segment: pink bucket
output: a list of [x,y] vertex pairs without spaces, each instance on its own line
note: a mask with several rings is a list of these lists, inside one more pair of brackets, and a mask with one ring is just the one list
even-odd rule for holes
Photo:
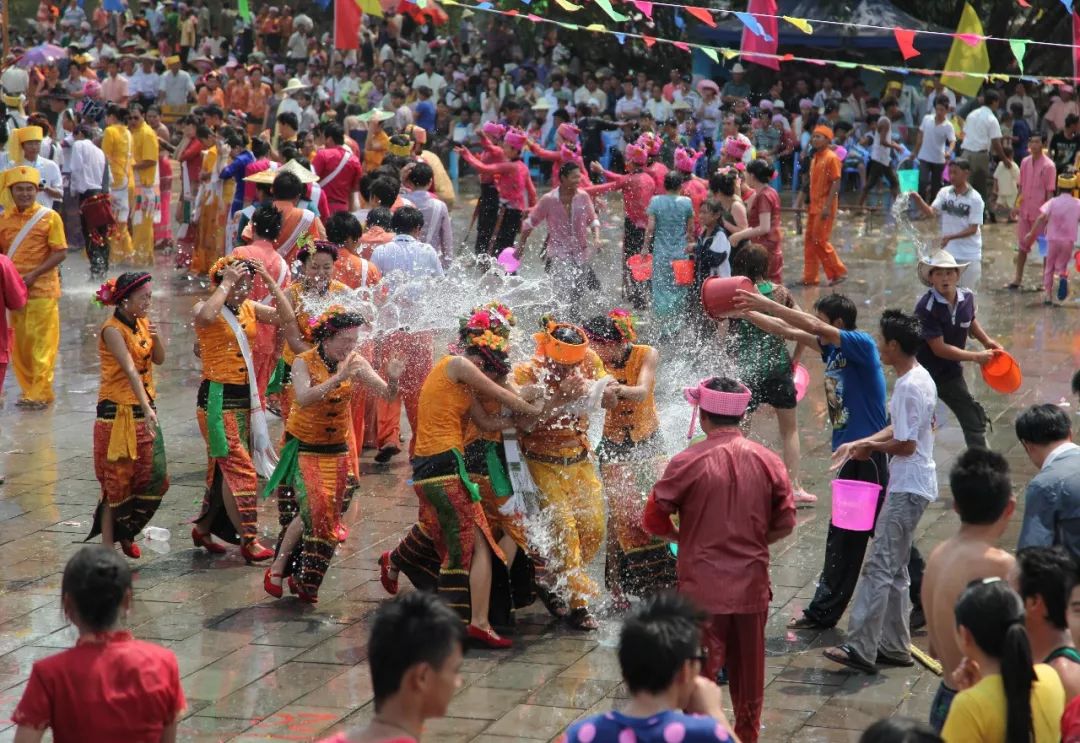
[[805,396],[809,386],[810,380],[810,376],[806,367],[801,364],[797,364],[795,368],[793,376],[797,402],[802,400]]
[[497,261],[507,272],[512,274],[516,272],[520,266],[521,261],[515,256],[515,247],[507,247],[497,256]]
[[832,522],[836,527],[853,531],[860,531],[864,532],[873,530],[879,494],[882,486],[874,482],[834,479],[831,484],[832,492]]

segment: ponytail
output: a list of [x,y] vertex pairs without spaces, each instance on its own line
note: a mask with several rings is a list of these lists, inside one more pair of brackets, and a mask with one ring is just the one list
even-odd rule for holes
[[1031,690],[1036,678],[1034,670],[1029,640],[1023,621],[1010,624],[1005,633],[1000,660],[1002,677],[1006,700],[1006,743],[1029,743],[1032,739],[1033,725],[1031,703]]

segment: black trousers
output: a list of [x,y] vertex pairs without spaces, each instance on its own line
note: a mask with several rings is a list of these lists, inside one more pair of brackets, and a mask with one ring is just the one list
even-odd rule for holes
[[[838,623],[853,596],[861,571],[866,549],[873,531],[859,532],[839,528],[830,523],[827,536],[824,565],[815,595],[811,602],[803,611],[805,617],[824,627],[833,627]],[[876,507],[879,513],[884,500],[884,493],[888,485],[888,467],[886,454],[876,451],[868,461],[849,460],[837,474],[837,478],[879,483],[883,488]],[[911,579],[910,594],[913,607],[921,607],[921,589],[925,564],[917,549],[913,545],[908,567]]]
[[[80,224],[89,263],[91,277],[97,279],[104,279],[109,269],[110,248],[107,238],[103,235],[95,233],[93,241],[80,208]],[[102,189],[92,189],[78,195],[78,201],[80,206],[90,197],[103,193]]]
[[499,200],[497,188],[493,183],[482,183],[480,187],[480,193],[477,205],[477,234],[475,248],[476,254],[492,254],[492,240],[499,211]]
[[919,194],[927,203],[931,203],[942,186],[945,163],[932,163],[925,161],[919,160]]
[[632,256],[645,252],[645,241],[646,229],[636,226],[627,218],[624,222],[624,250],[622,270],[624,296],[635,309],[642,310],[648,306],[648,300],[651,294],[650,281],[639,282],[634,280],[627,265],[627,260]]
[[953,412],[963,432],[965,443],[968,448],[986,448],[986,434],[988,417],[981,404],[974,400],[967,386],[964,376],[962,374],[943,381],[934,380],[937,386],[939,400]]
[[525,215],[524,211],[507,207],[500,207],[497,220],[498,229],[494,237],[492,254],[497,256],[501,251],[515,245]]

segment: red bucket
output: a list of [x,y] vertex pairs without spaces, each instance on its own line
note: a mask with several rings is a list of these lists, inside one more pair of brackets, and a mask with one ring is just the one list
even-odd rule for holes
[[999,393],[1009,394],[1016,391],[1022,385],[1022,376],[1020,368],[1014,357],[1004,351],[996,351],[991,361],[981,367],[981,372],[986,384]]
[[653,271],[653,258],[651,254],[636,254],[627,259],[627,265],[631,272],[631,275],[634,281],[643,282],[651,279]]
[[695,262],[691,259],[681,259],[671,261],[675,285],[680,286],[688,286],[693,284],[695,272]]
[[735,277],[709,277],[704,281],[701,291],[701,300],[706,312],[715,319],[722,319],[734,310],[734,301],[737,290],[754,291],[754,284],[749,278],[742,276]]

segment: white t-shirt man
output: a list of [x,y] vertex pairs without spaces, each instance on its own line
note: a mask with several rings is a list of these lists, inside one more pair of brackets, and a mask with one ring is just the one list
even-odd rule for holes
[[922,134],[922,142],[916,157],[922,161],[934,164],[944,164],[947,150],[949,145],[955,142],[956,138],[955,129],[947,118],[938,124],[934,114],[928,114],[923,119],[920,125],[920,130]]
[[[963,231],[972,225],[981,226],[983,220],[984,202],[980,194],[969,184],[963,194],[957,193],[953,185],[942,187],[931,205],[939,215],[941,235],[949,235]],[[959,262],[981,262],[982,243],[980,226],[972,235],[951,240],[945,248]]]
[[[872,133],[872,140],[870,150],[870,156],[872,160],[887,168],[891,165],[893,150],[891,146],[892,141],[891,134],[891,122],[885,115],[878,118],[877,124]],[[884,134],[880,133],[884,124],[885,131]]]
[[893,427],[893,439],[900,441],[915,441],[917,447],[911,456],[895,456],[890,459],[888,493],[909,493],[923,497],[932,502],[938,498],[936,466],[933,456],[933,417],[937,402],[937,388],[929,373],[923,366],[916,364],[912,369],[897,379],[889,403],[889,412]]
[[970,113],[964,123],[964,130],[963,150],[967,152],[982,152],[989,151],[992,140],[1000,139],[1002,135],[999,121],[993,111],[988,106],[981,106]]

